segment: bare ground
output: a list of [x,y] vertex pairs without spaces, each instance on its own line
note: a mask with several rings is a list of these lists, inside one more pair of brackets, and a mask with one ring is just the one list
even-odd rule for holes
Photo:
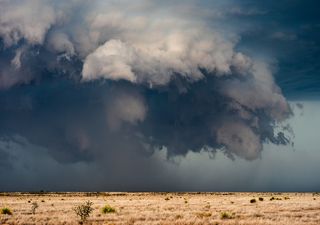
[[[240,225],[244,224],[253,225],[271,224],[296,225],[306,224],[315,225],[320,225],[320,195],[317,193],[35,193],[0,193],[0,208],[7,207],[11,209],[13,215],[0,215],[0,224],[23,224],[27,225],[38,224],[79,224],[79,219],[73,210],[74,207],[87,201],[92,201],[94,210],[85,224],[157,224],[161,225],[204,224],[229,224]],[[117,209],[115,213],[111,213],[103,214],[100,209],[107,204]],[[31,213],[32,202],[37,202],[39,206],[35,215]],[[257,202],[250,203],[253,198]]]

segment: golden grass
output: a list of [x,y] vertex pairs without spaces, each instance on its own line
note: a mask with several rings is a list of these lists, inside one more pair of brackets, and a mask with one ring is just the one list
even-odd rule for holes
[[[78,219],[72,208],[88,200],[93,202],[94,211],[85,224],[121,224],[126,225],[133,224],[137,225],[141,224],[162,225],[187,225],[191,224],[200,225],[210,224],[233,225],[266,225],[270,224],[297,225],[303,224],[320,225],[320,195],[309,193],[47,193],[39,193],[35,194],[25,193],[0,193],[0,208],[8,207],[12,211],[13,215],[0,215],[0,224],[26,224],[30,225],[47,224],[57,224],[59,225],[78,224]],[[102,214],[101,210],[105,205],[109,205],[115,209],[115,213]],[[39,206],[35,214],[31,214],[32,202],[37,202]],[[265,200],[252,204],[249,200],[262,198]],[[221,216],[226,212],[231,218]]]

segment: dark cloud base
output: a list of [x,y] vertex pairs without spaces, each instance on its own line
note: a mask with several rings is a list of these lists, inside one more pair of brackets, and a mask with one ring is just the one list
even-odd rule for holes
[[[248,119],[242,119],[237,110],[229,106],[234,102],[219,93],[219,88],[224,80],[217,79],[213,76],[205,80],[191,84],[181,79],[173,80],[169,86],[152,89],[124,82],[100,81],[84,84],[77,81],[63,78],[58,79],[53,75],[48,75],[41,81],[41,85],[36,83],[10,89],[0,93],[1,111],[1,134],[8,136],[18,134],[25,138],[33,144],[47,148],[54,159],[60,162],[94,161],[107,152],[110,154],[123,148],[126,151],[136,151],[142,154],[152,154],[155,149],[167,148],[169,156],[184,155],[189,151],[199,152],[202,148],[213,152],[224,147],[217,142],[216,131],[227,122],[240,122],[251,128],[252,121]],[[113,99],[120,95],[118,93],[142,97],[148,108],[146,118],[142,121],[134,124],[124,123],[116,130],[110,128],[107,121],[108,109],[114,107]],[[275,144],[286,144],[290,141],[280,133],[274,136],[273,124],[276,122],[263,111],[249,111],[253,116],[259,118],[259,129],[252,127],[251,129],[261,138],[259,142],[269,141]],[[252,156],[239,152],[234,152],[228,149],[224,149],[225,153],[232,158],[236,155],[250,159],[256,158],[262,149],[258,147],[256,155]]]

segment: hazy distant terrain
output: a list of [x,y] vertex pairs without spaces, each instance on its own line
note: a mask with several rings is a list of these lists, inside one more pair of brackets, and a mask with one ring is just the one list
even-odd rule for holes
[[[88,200],[92,201],[94,210],[85,224],[253,224],[288,224],[292,225],[299,224],[320,224],[320,195],[317,193],[56,193],[44,194],[40,193],[36,194],[22,193],[2,193],[0,196],[0,208],[8,207],[12,212],[12,215],[0,215],[0,224],[78,224],[79,220],[72,208],[77,205],[81,204]],[[109,205],[114,208],[117,212],[104,214],[101,210],[104,205]],[[31,213],[32,202],[36,202],[39,206],[36,210],[36,214]]]

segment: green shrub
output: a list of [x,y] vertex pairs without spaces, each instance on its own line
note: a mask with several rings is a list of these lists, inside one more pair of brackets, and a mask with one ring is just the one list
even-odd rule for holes
[[252,199],[251,198],[250,203],[256,203],[256,199]]
[[107,213],[115,213],[116,212],[115,208],[112,207],[108,205],[105,205],[102,209],[102,213],[106,214]]
[[233,219],[234,217],[234,213],[230,214],[232,213],[226,212],[221,212],[220,217],[222,219]]
[[1,214],[10,215],[12,215],[12,211],[8,208],[6,207],[1,209]]
[[259,201],[263,201],[264,199],[265,198],[259,197]]
[[80,218],[82,222],[85,222],[90,215],[94,209],[92,207],[93,203],[90,201],[88,201],[83,204],[77,206],[73,209],[75,212]]

